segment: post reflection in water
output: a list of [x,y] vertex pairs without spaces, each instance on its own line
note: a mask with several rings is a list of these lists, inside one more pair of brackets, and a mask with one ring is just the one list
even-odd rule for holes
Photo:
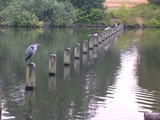
[[98,56],[98,47],[96,45],[93,50],[93,59],[96,59]]
[[56,76],[49,76],[49,81],[48,79],[49,87],[49,92],[53,94],[57,93],[56,92]]
[[25,96],[25,104],[26,112],[25,116],[27,120],[32,120],[35,116],[35,91],[26,91]]
[[84,54],[83,53],[82,58],[83,65],[87,65],[88,61],[88,54]]
[[94,54],[93,50],[89,50],[89,60],[93,60],[93,54]]
[[101,42],[100,44],[99,42],[98,49],[98,50],[102,50],[103,48],[103,42]]
[[70,81],[70,66],[64,66],[64,81],[67,81],[65,82]]
[[80,74],[80,59],[75,59],[74,62],[74,70],[77,75]]

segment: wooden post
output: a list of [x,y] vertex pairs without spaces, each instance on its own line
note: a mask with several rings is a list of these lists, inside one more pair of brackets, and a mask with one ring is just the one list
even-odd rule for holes
[[102,41],[106,40],[105,39],[105,32],[103,32],[102,35]]
[[105,46],[109,43],[108,39],[104,41],[104,46]]
[[98,45],[98,50],[101,50],[103,47],[103,41],[102,43]]
[[85,40],[83,42],[83,52],[84,54],[88,53],[88,42],[89,41]]
[[64,64],[65,66],[69,66],[70,64],[71,51],[71,49],[70,48],[66,48],[64,51]]
[[109,36],[109,30],[107,30],[106,33],[106,38],[110,37]]
[[111,35],[111,27],[108,31],[108,37],[112,36]]
[[27,65],[26,72],[26,90],[33,90],[35,87],[35,82],[36,78],[35,71],[36,67],[35,63],[31,62]]
[[92,50],[94,46],[94,40],[92,36],[91,35],[89,42],[89,49]]
[[54,76],[56,73],[56,64],[57,58],[55,54],[51,54],[49,60],[49,76]]
[[98,48],[100,50],[104,50],[105,45],[106,41],[103,41],[100,47],[99,45]]
[[98,46],[98,36],[95,36],[94,39],[94,46]]
[[107,32],[105,30],[104,34],[106,40],[107,38]]
[[102,41],[102,33],[100,33],[98,37],[98,42],[101,43]]
[[75,59],[79,59],[80,57],[80,44],[78,43],[76,43],[74,50],[74,55]]

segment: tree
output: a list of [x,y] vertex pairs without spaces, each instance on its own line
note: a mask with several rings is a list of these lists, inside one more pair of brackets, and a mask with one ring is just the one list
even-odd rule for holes
[[[28,0],[27,1],[26,5],[27,3],[26,9],[34,13],[35,13],[35,14],[39,19],[40,20],[44,21],[45,22],[52,22],[50,23],[54,26],[65,26],[70,24],[74,22],[75,20],[76,22],[76,13],[74,11],[75,9],[71,3],[67,1],[65,2],[58,2],[57,0]],[[28,4],[29,1],[31,2]]]
[[104,9],[104,7],[102,3],[106,1],[104,0],[70,0],[70,1],[73,5],[74,6],[84,11],[90,11],[91,8],[95,8]]
[[153,4],[160,5],[160,0],[148,0],[149,3]]
[[2,10],[13,0],[0,0],[0,10]]
[[101,9],[97,9],[93,8],[89,11],[91,12],[89,13],[82,11],[78,11],[82,14],[79,16],[78,22],[82,24],[88,24],[88,23],[92,24],[96,23],[104,17],[104,13]]
[[12,1],[4,10],[0,12],[0,17],[1,23],[2,25],[15,26],[38,26],[39,22],[38,18],[36,17],[38,16],[34,16],[36,15],[26,10],[22,7],[22,5],[21,1]]
[[78,23],[84,24],[88,24],[99,23],[96,21],[102,20],[104,16],[105,12],[105,9],[103,3],[106,0],[70,0],[70,1],[73,5],[73,6],[77,8],[78,19]]
[[[56,0],[14,0],[10,2],[9,3],[0,13],[0,22],[6,25],[13,26],[34,26],[38,25],[39,26],[43,26],[43,22],[49,23],[54,26],[64,26],[69,25],[75,22],[77,18],[75,10],[73,6],[70,2],[59,2]],[[40,21],[42,22],[39,22]]]

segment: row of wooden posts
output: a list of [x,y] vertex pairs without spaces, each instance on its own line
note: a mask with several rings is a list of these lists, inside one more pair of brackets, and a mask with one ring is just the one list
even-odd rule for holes
[[[89,36],[90,38],[88,43],[88,40],[84,40],[83,43],[82,49],[83,54],[87,54],[89,50],[91,50],[95,47],[93,46],[98,46],[98,44],[102,42],[106,39],[113,35],[122,29],[123,29],[123,24],[119,24],[119,25],[113,27],[103,31],[103,32],[98,35],[99,34],[90,34]],[[31,62],[27,65],[26,72],[26,90],[33,90],[35,87],[35,83],[36,77],[35,73],[36,67],[35,63]],[[49,75],[51,76],[55,76],[56,74],[56,66],[57,58],[56,54],[51,54],[49,58]],[[64,53],[64,66],[70,66],[71,62],[70,63],[71,59],[71,49],[69,48],[65,48]],[[76,59],[80,59],[80,55],[81,53],[80,48],[80,44],[78,43],[77,42],[74,48],[74,58]]]

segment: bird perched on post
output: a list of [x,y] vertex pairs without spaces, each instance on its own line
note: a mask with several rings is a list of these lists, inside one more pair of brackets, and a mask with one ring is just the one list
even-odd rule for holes
[[35,55],[35,53],[37,50],[37,46],[40,46],[40,44],[35,43],[31,45],[26,49],[25,56],[25,61],[27,61],[34,53]]

